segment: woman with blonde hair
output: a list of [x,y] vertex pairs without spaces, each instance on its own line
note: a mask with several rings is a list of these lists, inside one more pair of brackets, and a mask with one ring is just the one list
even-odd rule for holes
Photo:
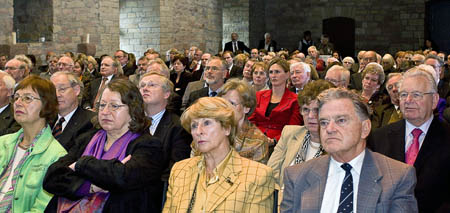
[[235,111],[229,101],[218,97],[204,97],[199,99],[184,112],[181,117],[181,123],[186,130],[191,133],[197,148],[201,155],[175,163],[170,174],[167,196],[163,212],[226,212],[273,212],[273,204],[274,181],[272,169],[264,165],[242,157],[232,148],[237,125]]

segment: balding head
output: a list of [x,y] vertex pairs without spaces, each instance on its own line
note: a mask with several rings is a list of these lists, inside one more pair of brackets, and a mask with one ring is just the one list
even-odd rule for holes
[[72,72],[73,70],[74,62],[72,58],[67,56],[62,56],[58,61],[57,65],[58,71],[63,71]]
[[325,78],[325,80],[329,81],[335,85],[336,87],[347,88],[349,84],[350,78],[350,74],[349,70],[348,70],[342,66],[337,65],[333,65],[327,72]]

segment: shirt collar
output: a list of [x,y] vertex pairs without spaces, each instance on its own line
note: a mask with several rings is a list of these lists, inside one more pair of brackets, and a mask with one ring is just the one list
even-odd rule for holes
[[[365,154],[365,150],[363,150],[360,154],[350,161],[348,162],[346,162],[352,166],[352,170],[357,174],[360,175]],[[330,155],[331,160],[330,161],[331,166],[330,169],[334,171],[330,171],[330,174],[335,174],[341,172],[345,172],[341,167],[341,166],[343,163],[337,161],[332,157]]]
[[[69,122],[69,121],[77,109],[76,107],[74,110],[69,113],[65,116],[64,117],[65,122]],[[62,115],[61,117],[58,113],[58,120],[62,117]]]
[[[230,147],[230,149],[227,155],[226,156],[213,170],[214,177],[211,178],[208,182],[208,184],[212,184],[218,181],[219,181],[220,175],[221,177],[232,155],[232,151],[233,147]],[[198,164],[199,170],[197,171],[204,172],[205,172],[206,164],[205,160],[204,155],[202,155],[200,163]]]
[[424,134],[424,136],[427,132],[429,128],[434,117],[433,114],[429,119],[420,126],[419,127],[415,126],[409,122],[405,119],[406,123],[405,134],[405,136],[408,136],[415,128],[419,128]]

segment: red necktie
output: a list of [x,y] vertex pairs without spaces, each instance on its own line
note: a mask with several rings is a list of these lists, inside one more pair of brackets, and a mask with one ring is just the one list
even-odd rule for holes
[[412,131],[413,137],[413,141],[409,148],[408,149],[405,155],[406,161],[406,163],[410,165],[414,165],[414,163],[417,157],[419,150],[419,138],[422,133],[422,130],[418,128],[416,128]]

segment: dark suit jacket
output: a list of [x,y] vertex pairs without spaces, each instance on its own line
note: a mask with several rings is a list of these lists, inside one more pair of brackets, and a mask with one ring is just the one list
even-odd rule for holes
[[[413,167],[407,165],[366,149],[360,175],[357,198],[357,209],[353,212],[417,212],[417,202],[414,196],[413,192],[416,181]],[[281,212],[289,213],[294,212],[319,212],[321,208],[328,175],[330,156],[325,155],[285,169],[284,180],[284,191],[283,200],[281,204]]]
[[80,135],[84,133],[93,128],[93,124],[91,122],[92,117],[96,115],[94,112],[78,107],[67,124],[62,133],[59,137],[58,140],[63,147],[67,150],[71,150],[70,149],[74,144],[75,139]]
[[[435,116],[429,128],[414,164],[416,170],[417,182],[415,190],[415,195],[418,201],[419,212],[435,212],[439,210],[443,212],[450,212],[450,151],[450,128],[441,122]],[[368,139],[368,145],[372,150],[380,153],[397,160],[405,162],[405,130],[406,126],[405,119],[376,130],[372,132]]]
[[354,89],[360,91],[362,90],[362,72],[358,73],[356,73],[352,74],[350,80],[349,89]]
[[188,107],[193,104],[196,100],[202,97],[208,97],[209,95],[209,87],[205,87],[198,90],[194,91],[190,94],[189,99],[186,106]]
[[371,116],[372,129],[379,128],[388,125],[391,119],[394,122],[398,121],[402,119],[402,115],[397,113],[396,109],[395,111],[395,106],[391,103],[387,104],[386,104],[376,107]]
[[[89,181],[97,186],[110,192],[109,198],[105,201],[103,212],[161,212],[161,207],[163,188],[161,177],[163,166],[163,155],[161,142],[157,138],[153,137],[147,132],[130,142],[126,148],[126,156],[131,155],[131,159],[123,165],[118,159],[106,160],[101,160],[97,159],[92,156],[81,156],[96,131],[94,130],[80,136],[68,154],[57,161],[48,168],[43,184],[43,188],[54,195],[47,207],[45,212],[56,212],[58,200],[59,196],[74,200],[78,200],[83,197],[78,193],[78,189],[87,181]],[[75,171],[67,167],[76,161]]]
[[164,162],[168,162],[168,166],[164,171],[162,177],[162,181],[168,181],[170,171],[174,163],[179,161],[190,157],[190,152],[191,150],[190,145],[192,141],[192,136],[187,132],[183,128],[180,123],[180,117],[173,113],[166,111],[160,121],[155,131],[153,136],[159,138],[162,143],[164,154]]
[[[93,108],[92,104],[95,100],[97,93],[100,87],[102,81],[102,77],[99,78],[91,80],[91,82],[90,87],[85,87],[86,93],[89,98],[89,102],[87,103],[83,103],[83,107],[87,107],[88,106],[92,108]],[[117,75],[113,75],[113,76],[111,79],[111,81],[116,78]]]
[[10,104],[2,111],[4,112],[0,113],[0,136],[7,134],[13,133],[18,131],[21,127],[15,120],[14,117],[11,107],[11,104]]
[[297,100],[297,95],[286,88],[283,96],[279,104],[272,110],[270,115],[266,118],[265,114],[271,98],[272,90],[263,90],[256,93],[257,104],[255,110],[249,118],[250,121],[254,124],[266,135],[270,138],[274,138],[278,141],[281,135],[281,131],[285,125],[299,125],[303,124],[303,120],[299,112],[299,106]]
[[[268,47],[267,51],[271,51],[271,47],[273,47],[273,51],[276,51],[274,52],[278,51],[277,46],[277,42],[273,40],[271,40],[271,42],[269,46]],[[260,40],[258,46],[258,50],[260,49],[264,49],[265,45],[265,40]]]
[[129,76],[135,74],[135,69],[136,71],[137,67],[135,64],[127,64],[123,67],[122,68],[125,76]]
[[233,65],[232,69],[231,69],[229,74],[229,78],[242,78],[243,74],[243,68],[238,66]]
[[[238,47],[238,51],[240,51],[242,54],[245,50],[245,52],[250,53],[250,49],[244,44],[245,43],[241,41],[237,41]],[[227,51],[233,52],[233,48],[232,45],[232,41],[228,42],[227,42],[224,47],[224,52]],[[238,53],[236,52],[234,52],[234,53]]]

